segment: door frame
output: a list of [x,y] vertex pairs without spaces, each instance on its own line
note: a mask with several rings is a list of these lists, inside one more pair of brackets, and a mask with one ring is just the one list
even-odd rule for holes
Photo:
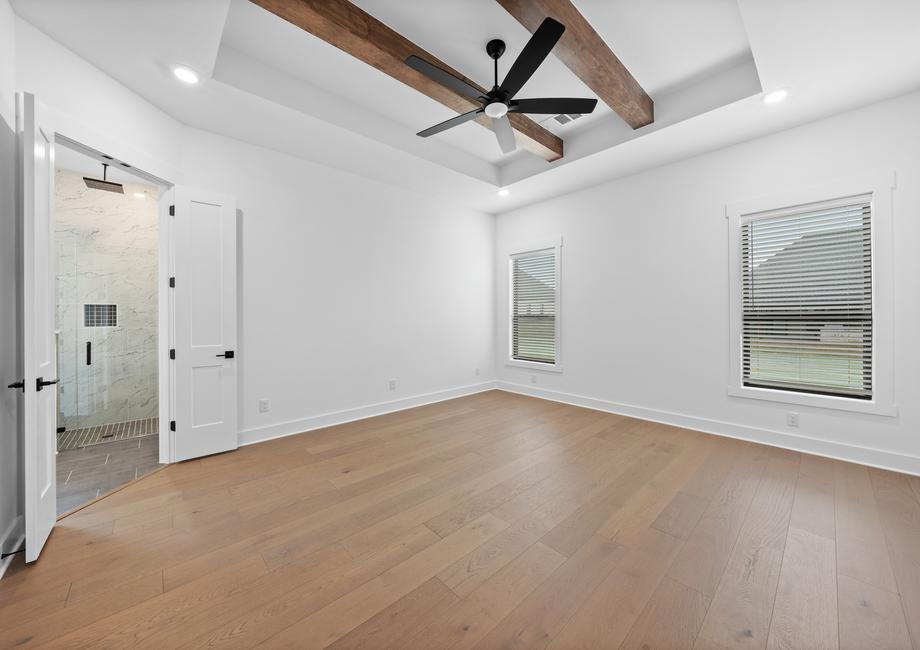
[[[169,427],[174,404],[173,378],[169,355],[173,316],[169,285],[173,235],[168,211],[161,209],[163,201],[158,201],[158,257],[157,280],[158,285],[157,336],[159,450],[159,462],[164,465],[174,461],[174,439]],[[174,183],[139,167],[106,153],[83,140],[78,140],[60,131],[56,122],[51,124],[55,146],[62,146],[107,164],[120,167],[126,165],[130,168],[130,173],[145,181],[164,188],[161,197],[173,192]]]

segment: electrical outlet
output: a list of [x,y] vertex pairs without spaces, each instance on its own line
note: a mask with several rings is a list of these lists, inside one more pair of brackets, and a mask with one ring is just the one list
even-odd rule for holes
[[476,367],[474,372],[475,376],[480,376],[480,368]]
[[534,375],[531,375],[530,380],[531,378],[531,384],[536,384],[537,382],[537,377],[534,373]]
[[799,414],[795,412],[786,412],[786,420],[787,426],[795,428],[799,428]]
[[267,413],[270,409],[270,404],[268,399],[260,399],[258,402],[258,408],[260,413]]
[[395,391],[396,389],[396,380],[389,380],[388,384],[390,392],[391,391]]

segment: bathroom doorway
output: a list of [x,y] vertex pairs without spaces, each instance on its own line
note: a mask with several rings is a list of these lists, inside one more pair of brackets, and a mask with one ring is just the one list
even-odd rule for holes
[[166,189],[132,173],[129,167],[59,145],[55,161],[55,259],[56,290],[55,329],[58,374],[57,445],[57,511],[60,516],[159,468],[158,312],[159,196]]

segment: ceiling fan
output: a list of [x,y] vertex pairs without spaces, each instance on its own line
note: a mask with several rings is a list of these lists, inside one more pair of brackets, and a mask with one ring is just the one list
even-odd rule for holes
[[558,98],[514,99],[516,94],[536,71],[564,33],[565,27],[557,21],[547,17],[533,34],[499,86],[498,79],[498,60],[505,51],[505,42],[496,38],[486,44],[486,52],[494,61],[494,87],[485,94],[469,83],[415,55],[409,56],[405,61],[408,66],[461,95],[481,104],[479,108],[462,114],[419,132],[419,136],[428,137],[477,118],[482,113],[491,118],[492,126],[502,151],[508,154],[516,149],[514,134],[507,113],[512,112],[531,114],[583,114],[593,112],[598,99],[576,98]]

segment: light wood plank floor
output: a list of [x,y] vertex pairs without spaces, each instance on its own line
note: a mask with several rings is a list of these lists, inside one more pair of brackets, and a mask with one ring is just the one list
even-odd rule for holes
[[23,567],[20,556],[0,584],[0,647],[33,646],[77,648],[267,647],[288,648],[712,648],[920,648],[920,479],[530,398],[494,391],[243,448],[235,452],[170,466],[60,521],[38,563]]

